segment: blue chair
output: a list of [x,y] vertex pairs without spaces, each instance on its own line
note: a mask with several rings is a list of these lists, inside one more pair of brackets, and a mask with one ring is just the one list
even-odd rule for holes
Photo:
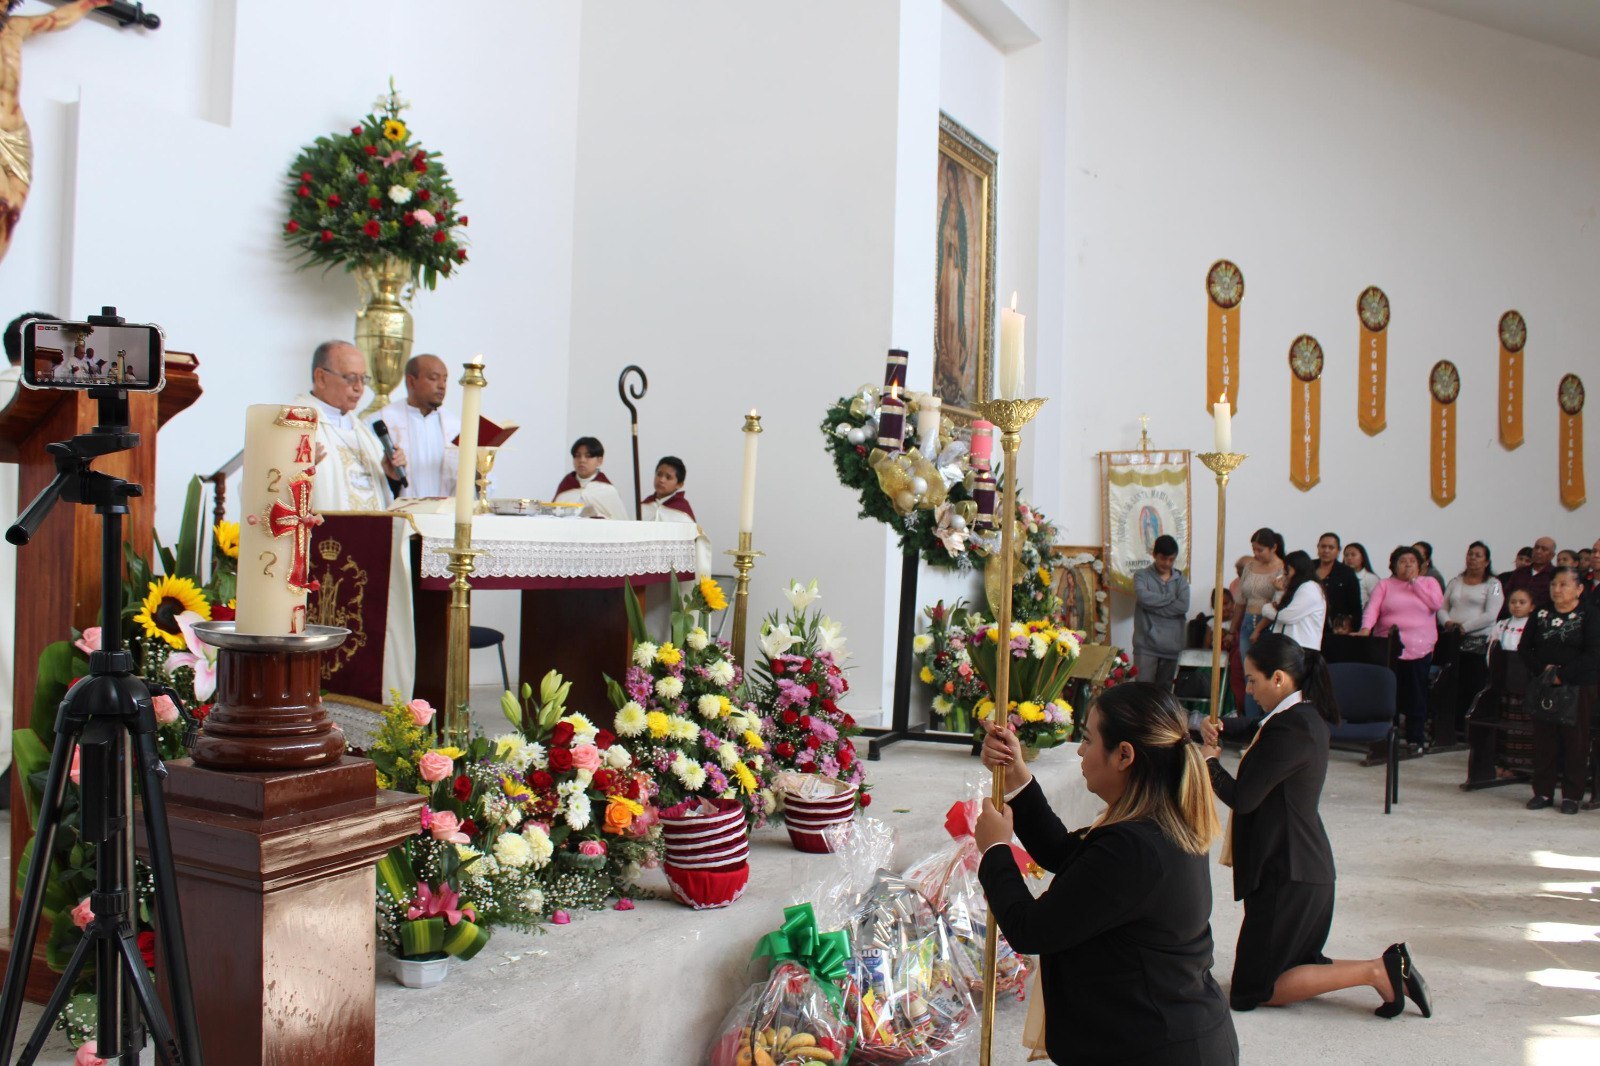
[[1386,772],[1383,811],[1390,813],[1392,804],[1398,803],[1397,685],[1393,672],[1386,667],[1367,663],[1337,662],[1327,664],[1341,716],[1341,723],[1330,728],[1330,746],[1348,750],[1369,751],[1375,745],[1384,744]]
[[498,653],[504,688],[505,691],[511,691],[511,687],[504,648],[504,635],[501,631],[488,627],[472,625],[469,629],[469,650],[480,650],[494,647]]

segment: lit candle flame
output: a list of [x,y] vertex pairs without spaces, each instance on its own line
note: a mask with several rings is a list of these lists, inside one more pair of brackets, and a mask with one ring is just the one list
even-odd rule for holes
[[1014,290],[1010,302],[1010,308],[1012,311],[1016,311],[1018,302],[1018,293]]

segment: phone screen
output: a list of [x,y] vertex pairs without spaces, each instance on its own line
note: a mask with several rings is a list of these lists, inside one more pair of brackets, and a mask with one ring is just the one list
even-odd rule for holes
[[164,335],[155,325],[97,325],[88,323],[33,320],[24,326],[22,359],[23,383],[28,387],[44,389],[109,387],[158,392],[164,385]]

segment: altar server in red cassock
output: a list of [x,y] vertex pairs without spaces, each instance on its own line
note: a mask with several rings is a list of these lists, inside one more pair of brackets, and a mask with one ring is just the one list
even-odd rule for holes
[[697,522],[696,516],[684,493],[683,486],[686,479],[686,467],[682,460],[675,456],[665,456],[658,462],[654,476],[654,492],[641,501],[643,521],[668,521]]
[[584,504],[584,516],[617,519],[629,517],[620,494],[601,470],[604,459],[604,447],[598,439],[590,436],[578,438],[571,450],[574,467],[559,484],[554,498],[555,502]]

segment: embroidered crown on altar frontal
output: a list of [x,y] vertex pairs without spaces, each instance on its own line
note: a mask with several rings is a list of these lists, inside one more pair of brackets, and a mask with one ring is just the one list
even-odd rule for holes
[[329,538],[321,541],[318,546],[319,553],[325,561],[333,562],[342,554],[343,546],[337,539]]

